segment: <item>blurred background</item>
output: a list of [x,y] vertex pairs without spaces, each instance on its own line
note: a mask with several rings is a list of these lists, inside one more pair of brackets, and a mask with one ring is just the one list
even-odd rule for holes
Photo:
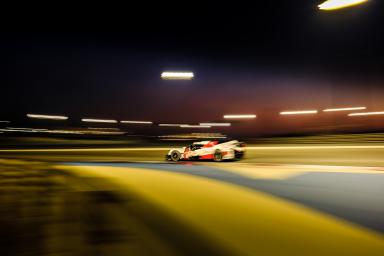
[[[299,0],[220,3],[104,3],[53,2],[49,3],[3,3],[0,27],[0,255],[345,255],[381,255],[384,250],[384,69],[383,2],[376,0]],[[191,161],[165,162],[165,155],[173,148],[185,147],[196,141],[222,141],[237,140],[245,143],[245,157],[240,161]]]

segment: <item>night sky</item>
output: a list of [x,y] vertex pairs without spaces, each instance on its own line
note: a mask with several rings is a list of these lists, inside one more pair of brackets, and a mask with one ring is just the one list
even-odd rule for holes
[[[59,114],[68,115],[75,120],[83,117],[106,118],[124,120],[150,120],[156,122],[187,122],[219,121],[224,113],[258,113],[257,124],[247,126],[244,131],[257,133],[282,132],[288,129],[297,130],[297,125],[278,118],[278,111],[290,109],[321,109],[329,107],[363,105],[372,110],[384,111],[384,9],[380,0],[372,0],[363,5],[334,12],[321,12],[315,7],[323,1],[298,0],[294,1],[254,1],[252,5],[240,1],[210,5],[191,2],[174,6],[170,5],[152,6],[149,1],[142,6],[130,5],[85,5],[55,4],[40,6],[35,4],[21,8],[16,6],[4,8],[6,14],[1,19],[3,29],[0,38],[1,91],[0,98],[0,120],[7,119],[23,124],[26,113]],[[195,72],[195,79],[191,81],[162,81],[159,76],[163,70],[189,70]],[[308,123],[308,127],[336,125],[335,119],[318,117]]]

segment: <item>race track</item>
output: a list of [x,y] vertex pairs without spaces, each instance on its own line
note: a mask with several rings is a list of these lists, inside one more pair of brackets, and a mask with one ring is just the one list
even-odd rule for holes
[[[163,149],[153,149],[140,151],[115,149],[44,151],[2,151],[0,162],[0,202],[3,207],[0,214],[1,236],[5,238],[0,254],[24,255],[28,250],[31,255],[57,254],[64,255],[122,255],[188,255],[206,254],[220,255],[380,255],[384,249],[384,168],[379,164],[361,165],[376,156],[369,158],[360,157],[357,165],[351,158],[350,165],[331,165],[327,162],[318,162],[317,156],[311,159],[305,157],[309,150],[300,155],[301,149],[296,149],[296,158],[302,157],[304,161],[293,164],[277,157],[293,152],[285,148],[271,149],[258,149],[259,158],[247,156],[244,161],[215,163],[211,161],[170,163],[152,158],[152,154],[164,154]],[[262,151],[273,153],[276,157],[275,161],[260,162]],[[365,157],[372,150],[377,151],[381,148],[350,148],[351,152],[358,149]],[[332,149],[314,148],[311,155],[347,149]],[[383,160],[375,158],[378,163]]]

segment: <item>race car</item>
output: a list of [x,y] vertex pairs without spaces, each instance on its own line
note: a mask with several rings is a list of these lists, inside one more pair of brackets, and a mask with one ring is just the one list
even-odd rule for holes
[[186,147],[178,148],[174,148],[170,150],[166,156],[166,159],[170,161],[189,160],[212,160],[218,162],[225,160],[239,160],[243,158],[245,151],[245,143],[234,140],[224,142],[214,141],[202,141],[196,142]]

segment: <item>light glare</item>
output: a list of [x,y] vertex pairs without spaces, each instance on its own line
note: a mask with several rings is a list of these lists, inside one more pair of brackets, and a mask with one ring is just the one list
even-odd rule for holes
[[34,114],[27,114],[27,117],[37,119],[41,119],[58,120],[66,120],[69,118],[66,116],[48,115]]
[[347,115],[349,116],[363,116],[378,115],[384,115],[384,111],[379,111],[381,112],[367,112],[351,113]]
[[158,126],[171,127],[179,127],[184,124],[158,124]]
[[365,108],[367,107],[349,107],[345,108],[338,108],[324,109],[323,112],[330,112],[345,111],[363,110],[367,109]]
[[213,126],[222,127],[226,127],[231,126],[231,123],[200,123],[200,126]]
[[151,124],[154,122],[148,121],[135,121],[123,120],[125,121],[120,121],[120,123],[127,124]]
[[369,1],[367,0],[328,0],[323,3],[319,5],[318,4],[319,9],[324,10],[335,10],[343,8],[349,7],[363,3]]
[[211,126],[208,126],[204,125],[206,126],[200,125],[180,125],[181,128],[211,128]]
[[194,77],[194,73],[192,72],[162,72],[161,77],[162,79],[169,80],[190,80]]
[[85,118],[80,120],[83,122],[89,122],[104,123],[117,123],[117,120],[111,120],[99,119],[95,119]]
[[251,119],[256,118],[256,115],[254,114],[246,114],[244,115],[225,115],[223,116],[225,120],[226,119]]
[[316,110],[304,110],[302,111],[286,111],[280,112],[280,115],[296,115],[311,114],[315,114],[319,112]]

